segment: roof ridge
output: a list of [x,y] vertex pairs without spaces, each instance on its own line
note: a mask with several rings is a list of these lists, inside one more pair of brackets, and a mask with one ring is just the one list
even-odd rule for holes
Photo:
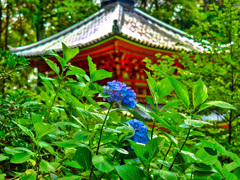
[[134,8],[134,10],[135,12],[140,14],[149,19],[156,22],[161,25],[162,25],[166,28],[172,31],[174,31],[174,32],[184,36],[186,36],[187,33],[186,32],[175,27],[156,18],[139,9],[138,8]]

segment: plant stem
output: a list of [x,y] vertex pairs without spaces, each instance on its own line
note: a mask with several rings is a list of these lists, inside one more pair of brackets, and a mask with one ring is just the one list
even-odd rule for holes
[[59,85],[54,98],[50,107],[49,107],[47,115],[45,116],[45,120],[48,120],[52,107],[54,104],[59,92],[60,88],[61,81],[60,80]]
[[[96,153],[97,156],[99,151],[102,135],[103,133],[103,129],[107,119],[107,117],[113,104],[113,101],[112,101],[106,115],[102,126],[100,131],[100,135],[97,148]],[[91,170],[89,180],[91,180],[91,179],[93,172],[94,167],[93,164]]]
[[191,129],[192,128],[189,128],[187,136],[183,144],[180,149],[177,153],[169,169],[170,172],[172,168],[177,158],[177,157],[181,152],[181,151],[186,143],[187,140],[189,136]]
[[103,132],[103,129],[107,119],[107,117],[113,104],[112,102],[108,110],[106,115],[102,126],[100,131],[100,135],[97,148],[96,155],[98,155],[100,145]]
[[[171,141],[170,145],[167,152],[164,157],[163,161],[165,161],[165,160],[167,156],[170,151],[171,147],[173,143],[173,141]],[[163,163],[160,168],[161,170],[163,167]]]
[[155,125],[155,121],[154,120],[152,129],[151,134],[151,141],[153,138],[153,134]]

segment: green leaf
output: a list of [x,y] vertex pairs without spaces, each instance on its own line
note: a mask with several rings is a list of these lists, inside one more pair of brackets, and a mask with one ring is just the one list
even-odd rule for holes
[[69,140],[64,140],[66,141],[54,142],[52,143],[59,147],[63,147],[68,148],[81,146],[83,144],[74,142],[71,140],[67,141]]
[[45,57],[42,56],[43,58],[53,71],[58,75],[59,75],[59,71],[60,71],[58,66],[57,65],[57,64],[50,60]]
[[21,180],[36,180],[37,176],[37,174],[33,169],[29,169],[21,176]]
[[240,165],[240,158],[235,154],[229,151],[228,150],[227,154],[239,167]]
[[71,75],[80,75],[78,76],[83,77],[86,73],[84,70],[78,67],[72,66],[69,67],[69,68],[71,71]]
[[205,121],[195,120],[190,119],[187,119],[183,121],[188,125],[195,127],[201,127],[205,125],[213,125],[210,123]]
[[121,142],[127,139],[128,138],[132,137],[135,133],[135,131],[132,126],[128,125],[123,125],[125,126],[120,126],[115,129],[122,132],[122,133],[119,137],[119,142]]
[[134,151],[139,159],[140,159],[143,164],[148,164],[151,162],[147,159],[149,158],[149,154],[148,151],[145,155],[145,145],[143,144],[139,144],[129,139],[127,140],[130,142],[131,146],[134,150]]
[[4,150],[6,153],[6,154],[10,154],[14,155],[15,154],[22,153],[22,151],[16,149],[10,146],[9,147],[5,147]]
[[148,158],[147,158],[149,161],[150,162],[160,151],[164,145],[165,139],[164,137],[157,137],[159,138],[155,138],[151,140],[146,144],[145,149],[145,154],[148,154]]
[[27,128],[13,121],[20,129],[30,137],[33,138],[31,139],[35,141],[35,139],[33,133]]
[[79,180],[83,179],[79,176],[74,175],[70,176],[65,177],[67,176],[59,178],[58,180]]
[[87,58],[89,67],[90,77],[91,77],[94,72],[97,71],[96,64],[94,64],[91,57],[89,55]]
[[214,106],[227,109],[232,109],[237,110],[237,108],[228,103],[221,101],[210,101],[208,102],[207,102],[201,105],[201,106],[199,110],[199,111],[203,111],[202,110],[207,108],[211,106]]
[[168,133],[167,133],[160,129],[160,132],[168,138],[174,143],[177,148],[178,146],[178,141],[175,137]]
[[0,154],[0,163],[1,161],[5,161],[6,160],[10,158],[7,156],[2,155],[4,154]]
[[151,112],[148,108],[143,105],[139,103],[136,104],[136,105],[139,109],[145,113]]
[[6,174],[5,173],[1,173],[0,176],[0,180],[5,180]]
[[129,112],[137,119],[143,122],[145,122],[145,120],[136,110],[128,108],[129,107],[126,107],[128,112]]
[[12,158],[10,162],[16,164],[20,164],[25,162],[29,160],[30,158],[30,154],[28,153],[17,153],[19,154],[15,154]]
[[210,148],[214,150],[217,149],[219,155],[221,152],[221,154],[226,155],[227,155],[227,152],[225,148],[220,144],[216,142],[209,142],[205,140],[201,140],[201,146],[203,147]]
[[45,149],[50,153],[55,156],[56,156],[56,155],[55,151],[51,145],[44,141],[36,141],[36,144],[41,147]]
[[224,164],[224,167],[230,172],[234,170],[240,166],[236,163],[234,162],[232,162],[228,164]]
[[148,114],[154,119],[160,123],[161,123],[161,125],[167,129],[171,129],[171,128],[170,124],[161,117],[155,113],[149,112]]
[[74,141],[77,142],[87,142],[94,137],[95,133],[86,131],[82,131],[80,130],[76,132],[75,132],[73,136]]
[[67,160],[63,162],[63,166],[64,165],[78,169],[83,169],[83,167],[78,164],[77,161],[71,161]]
[[151,96],[145,96],[145,98],[150,105],[153,110],[155,104],[154,101]]
[[145,71],[148,77],[147,81],[149,89],[151,93],[151,94],[153,97],[155,101],[156,102],[160,101],[159,100],[159,97],[157,91],[158,88],[157,83],[151,76],[150,72],[146,71]]
[[112,72],[109,72],[102,69],[98,70],[97,69],[96,64],[94,64],[91,57],[89,55],[88,58],[88,63],[90,74],[91,80],[92,82],[108,78],[111,78],[112,76]]
[[55,172],[55,168],[48,162],[44,160],[41,160],[40,164],[39,165],[41,171],[46,173]]
[[91,151],[86,147],[79,147],[76,152],[75,154],[75,158],[79,165],[83,167],[85,170],[89,170],[92,166],[92,164],[91,157],[92,159]]
[[35,101],[30,101],[26,102],[23,104],[22,105],[23,108],[28,107],[34,105],[39,105],[37,106],[44,105],[42,103]]
[[170,76],[166,75],[173,87],[178,96],[182,101],[187,108],[189,108],[190,103],[189,98],[188,90],[187,90],[186,86],[185,86],[180,82],[176,80],[176,79]]
[[141,180],[145,178],[146,177],[143,171],[143,170],[140,169],[132,165],[131,165],[125,164],[127,165],[117,166],[115,168],[120,177],[124,180]]
[[182,149],[181,154],[183,154],[192,160],[197,162],[201,162],[201,158],[200,160],[198,157],[196,157],[194,153],[187,151],[183,151]]
[[159,83],[160,83],[157,88],[158,95],[160,99],[171,93],[173,91],[173,87],[169,81],[169,79],[167,78],[162,79]]
[[182,105],[182,101],[178,100],[174,100],[176,101],[172,101],[168,103],[161,108],[161,111],[166,109],[180,105]]
[[206,101],[207,97],[208,99],[207,88],[201,79],[199,80],[198,81],[194,83],[192,97],[193,95],[193,103],[194,109],[205,101]]
[[79,48],[78,47],[73,49],[69,48],[62,42],[63,56],[66,61],[66,64],[68,62],[79,53]]
[[99,155],[94,155],[92,159],[92,162],[93,164],[99,171],[107,173],[111,172],[114,168],[114,167],[111,162],[111,161],[108,160],[107,157],[106,157]]
[[65,59],[60,56],[55,52],[52,50],[47,50],[45,54],[47,55],[54,56],[55,56],[55,57],[58,61],[60,64],[62,68],[62,70],[63,70],[66,64],[66,63]]
[[164,170],[158,170],[154,172],[157,172],[162,179],[167,180],[178,180],[178,174],[177,173]]
[[90,75],[91,79],[92,83],[93,82],[104,79],[109,78],[113,77],[112,76],[112,72],[109,72],[105,70],[103,70],[101,69],[96,71]]

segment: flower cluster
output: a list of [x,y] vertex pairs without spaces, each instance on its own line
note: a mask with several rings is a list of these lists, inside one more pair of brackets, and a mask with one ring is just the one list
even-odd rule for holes
[[115,101],[113,102],[121,101],[121,103],[126,105],[130,108],[134,108],[136,104],[137,103],[135,99],[136,99],[136,93],[129,87],[127,87],[125,83],[122,83],[118,81],[114,80],[112,81],[107,83],[107,86],[103,86],[104,90],[103,92],[110,95],[110,97],[106,99],[110,102]]
[[143,122],[140,121],[136,119],[133,119],[126,122],[126,123],[133,127],[135,131],[134,137],[133,135],[130,139],[137,143],[139,143],[146,144],[149,140],[149,139],[147,135],[147,126],[144,125]]

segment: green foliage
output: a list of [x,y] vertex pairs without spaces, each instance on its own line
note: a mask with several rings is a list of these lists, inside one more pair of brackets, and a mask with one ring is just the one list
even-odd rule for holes
[[[188,92],[193,91],[193,96],[188,98],[193,101],[193,109],[197,112],[194,114],[203,114],[207,115],[212,113],[214,108],[216,113],[223,117],[223,121],[229,125],[228,131],[224,131],[224,135],[228,142],[228,146],[232,147],[233,141],[237,142],[237,136],[234,129],[239,122],[239,114],[238,109],[240,108],[239,99],[240,88],[239,79],[239,71],[240,69],[238,56],[240,51],[239,45],[239,32],[240,28],[239,17],[239,2],[235,0],[227,0],[221,3],[208,5],[207,12],[199,13],[194,25],[189,32],[193,34],[191,37],[203,47],[203,53],[189,52],[182,52],[178,55],[173,55],[169,56],[158,54],[157,56],[160,60],[160,64],[156,64],[147,58],[145,60],[147,66],[153,73],[153,77],[160,80],[164,78],[163,72],[172,77],[181,81],[187,88]],[[180,62],[183,67],[178,67],[174,66],[174,62]],[[187,106],[187,95],[185,95],[185,100],[183,103]],[[201,91],[200,96],[196,96],[197,91]],[[209,96],[209,101],[202,104],[208,98]],[[192,84],[195,80],[197,84]],[[221,143],[225,144],[224,139]],[[187,92],[186,90],[182,90],[183,92]],[[178,96],[180,92],[176,92]],[[206,86],[209,89],[206,91]],[[171,98],[174,98],[173,93]],[[202,79],[197,81],[200,77]],[[200,85],[204,83],[204,86]]]
[[[16,95],[8,90],[5,93],[5,98],[1,96],[1,124],[3,128],[0,131],[0,174],[0,178],[13,178],[18,177],[23,180],[52,179],[109,179],[117,180],[121,178],[127,180],[143,179],[147,180],[178,179],[239,179],[240,158],[229,150],[212,139],[206,140],[210,136],[203,134],[203,127],[213,128],[211,123],[200,120],[196,113],[214,107],[238,111],[235,107],[223,101],[208,101],[208,89],[201,79],[193,83],[192,91],[188,89],[186,85],[175,78],[166,74],[162,81],[154,80],[150,73],[146,71],[148,78],[148,83],[153,97],[146,97],[152,108],[146,107],[138,102],[137,106],[140,110],[149,115],[154,122],[154,126],[167,128],[167,132],[152,127],[149,142],[145,145],[129,140],[137,132],[136,127],[132,127],[124,123],[128,118],[122,116],[122,109],[113,108],[113,103],[95,101],[95,97],[106,97],[101,86],[96,81],[111,77],[112,73],[102,70],[98,70],[90,57],[88,58],[90,78],[83,69],[72,66],[68,63],[78,53],[78,49],[70,49],[63,43],[63,58],[52,51],[48,51],[48,55],[55,56],[59,63],[53,62],[47,58],[43,58],[56,75],[55,77],[49,77],[39,74],[42,84],[39,88],[40,97],[34,98],[35,93],[20,98],[20,103],[18,96],[23,95],[18,91]],[[169,102],[159,111],[157,106],[165,100],[163,99],[175,93],[179,98]],[[128,109],[126,110],[140,119],[145,119],[137,111]],[[9,102],[13,103],[17,108],[13,108]],[[177,111],[180,106],[182,111]]]

